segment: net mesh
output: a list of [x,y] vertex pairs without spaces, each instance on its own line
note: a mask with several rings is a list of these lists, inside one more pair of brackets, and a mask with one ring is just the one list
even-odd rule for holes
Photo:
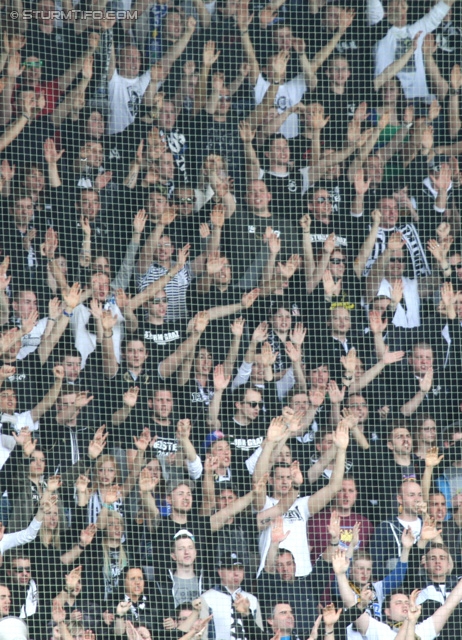
[[[98,640],[102,638],[210,640],[405,638],[455,638],[461,635],[462,430],[460,384],[462,297],[460,197],[462,29],[459,2],[308,0],[153,0],[5,0],[0,6],[0,196],[2,223],[0,275],[0,558],[0,617],[22,617],[32,640]],[[13,622],[0,623],[0,638],[18,638]]]

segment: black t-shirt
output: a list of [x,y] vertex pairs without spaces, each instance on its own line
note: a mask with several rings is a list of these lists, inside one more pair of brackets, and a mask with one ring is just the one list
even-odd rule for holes
[[211,544],[213,539],[209,516],[199,516],[194,509],[188,513],[186,524],[178,524],[173,521],[171,517],[162,518],[157,529],[152,535],[152,539],[156,549],[158,550],[154,557],[154,561],[158,571],[165,570],[165,565],[170,563],[170,550],[175,535],[182,530],[186,530],[193,535],[197,553],[196,567],[206,567],[213,562],[213,555],[211,552]]
[[158,368],[159,364],[178,348],[187,337],[186,328],[188,323],[184,320],[178,320],[166,321],[159,325],[154,324],[143,318],[139,323],[138,333],[142,336],[146,346],[149,351],[150,361],[150,366],[155,376],[158,376]]

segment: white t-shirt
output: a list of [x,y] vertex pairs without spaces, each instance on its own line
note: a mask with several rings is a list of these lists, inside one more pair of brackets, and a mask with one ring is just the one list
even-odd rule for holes
[[23,336],[21,340],[21,348],[16,359],[21,360],[37,349],[40,343],[48,322],[48,318],[41,318],[33,328],[31,332]]
[[[420,298],[418,288],[418,281],[415,279],[410,279],[406,277],[402,277],[403,287],[403,302],[406,304],[399,303],[396,308],[393,318],[393,325],[404,328],[412,328],[419,327],[421,323],[420,318]],[[380,285],[377,295],[379,296],[383,295],[391,297],[392,285],[388,280],[383,279]]]
[[[299,74],[289,81],[281,85],[276,95],[274,105],[278,109],[278,113],[282,113],[290,107],[294,106],[300,102],[307,89],[305,79],[303,74]],[[291,114],[279,129],[279,133],[281,133],[287,138],[293,138],[299,135],[298,114]],[[254,94],[257,105],[262,102],[267,91],[271,84],[260,74],[254,89]]]
[[[201,595],[202,605],[201,618],[208,616],[210,609],[213,614],[213,620],[209,623],[207,637],[210,639],[214,638],[217,640],[231,640],[236,637],[236,633],[232,631],[233,624],[236,624],[233,614],[232,604],[237,594],[240,594],[249,600],[250,605],[250,609],[258,625],[262,626],[261,614],[259,604],[257,599],[254,595],[240,589],[232,593],[227,590],[224,592],[214,589],[210,589]],[[242,627],[239,632],[242,634]]]
[[417,50],[397,76],[402,86],[406,99],[422,98],[427,99],[431,98],[426,79],[426,74],[422,50],[422,43],[425,35],[437,28],[449,10],[448,6],[443,2],[438,2],[428,13],[415,23],[400,28],[392,26],[383,39],[378,42],[375,47],[375,76],[379,75],[390,65],[402,57],[412,45],[412,41],[417,32],[422,32]]
[[[287,549],[293,554],[296,565],[296,576],[306,576],[312,571],[312,567],[308,542],[307,537],[306,524],[310,516],[308,503],[309,497],[305,496],[297,499],[290,508],[283,516],[283,526],[284,532],[290,531],[290,535],[282,542],[281,548]],[[259,548],[261,560],[257,575],[258,576],[264,568],[266,558],[271,542],[271,525],[260,533],[259,544]],[[268,496],[267,495],[264,507],[260,513],[278,504],[279,500]]]
[[[116,69],[113,76],[109,83],[109,92],[110,112],[108,124],[108,134],[113,134],[121,132],[134,122],[139,110],[143,96],[150,83],[150,69],[136,78],[130,79],[119,75]],[[162,83],[158,83],[158,89],[159,89]]]
[[16,447],[16,442],[13,437],[9,433],[14,430],[18,435],[22,428],[27,428],[31,431],[35,431],[39,429],[39,421],[34,422],[30,411],[27,412],[10,414],[2,414],[0,417],[0,422],[2,425],[2,432],[0,435],[0,470],[7,460],[11,451]]
[[[97,342],[97,338],[96,334],[89,332],[87,326],[91,316],[89,308],[80,303],[74,310],[70,323],[75,342],[75,347],[81,355],[82,359],[82,370],[85,365],[87,358],[96,348]],[[112,338],[116,360],[120,364],[120,349],[122,340],[124,335],[123,326],[124,318],[117,304],[113,302],[108,301],[104,303],[103,308],[111,311],[113,316],[117,316],[117,322],[113,329],[113,336]]]
[[[352,640],[358,638],[365,638],[368,640],[394,640],[400,629],[392,629],[386,624],[380,622],[371,617],[366,635],[362,636],[358,633],[353,631],[351,625],[347,629],[347,634],[348,640]],[[421,623],[416,625],[415,630],[415,634],[422,640],[432,640],[437,636],[432,619],[428,618]]]

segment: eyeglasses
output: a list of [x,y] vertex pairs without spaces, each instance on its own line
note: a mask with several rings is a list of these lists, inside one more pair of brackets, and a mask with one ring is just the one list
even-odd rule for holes
[[344,259],[336,258],[331,258],[330,261],[330,263],[336,265],[345,264],[345,260]]
[[30,566],[26,567],[20,566],[15,566],[17,567],[13,567],[14,572],[19,574],[20,573],[25,573],[25,572],[29,573],[31,572],[31,568]]
[[167,298],[154,298],[152,301],[153,304],[158,304],[165,303],[167,302]]
[[395,257],[391,257],[389,260],[390,263],[399,263],[404,264],[406,260],[404,259],[406,258]]
[[244,404],[245,404],[252,408],[260,407],[263,403],[262,401],[244,401],[243,405]]
[[192,197],[185,197],[183,198],[175,198],[175,202],[179,203],[180,204],[193,204],[194,202],[194,198]]
[[231,101],[231,96],[227,95],[220,95],[219,98],[220,101],[229,102]]
[[315,199],[315,202],[319,204],[322,204],[326,202],[331,202],[331,198],[327,197],[319,197]]

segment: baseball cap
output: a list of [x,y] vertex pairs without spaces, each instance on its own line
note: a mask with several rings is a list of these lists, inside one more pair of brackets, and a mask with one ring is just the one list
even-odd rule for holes
[[245,565],[243,560],[237,553],[233,552],[225,553],[219,558],[217,565],[218,568],[223,568],[236,566],[240,566],[244,567]]

